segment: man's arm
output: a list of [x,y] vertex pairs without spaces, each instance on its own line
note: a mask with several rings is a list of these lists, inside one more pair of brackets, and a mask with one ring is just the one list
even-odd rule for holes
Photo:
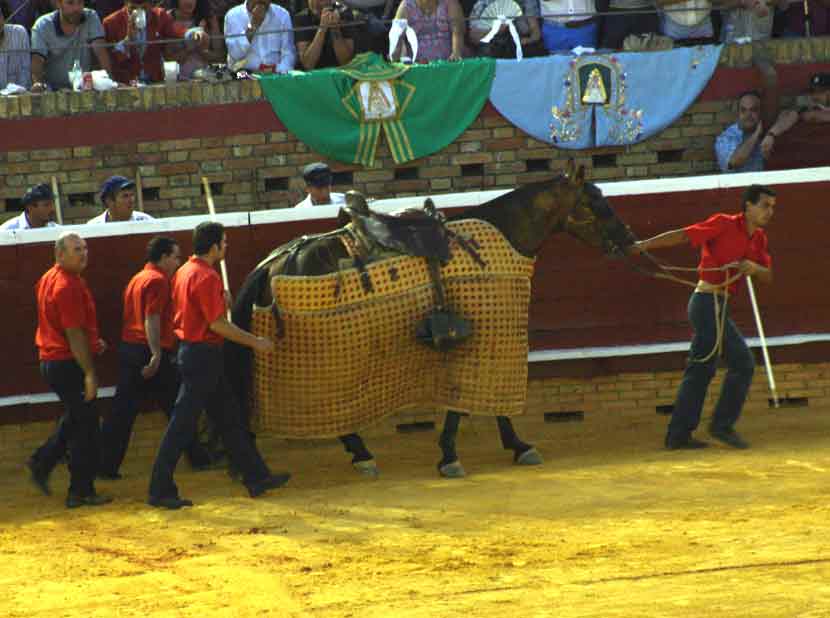
[[766,284],[772,283],[773,279],[772,269],[763,266],[750,260],[740,260],[737,268],[745,275],[750,276],[754,279]]
[[[300,63],[305,70],[309,71],[316,68],[324,46],[328,27],[327,11],[321,17],[321,22],[315,33],[313,38],[310,42],[306,40],[296,42],[297,51]],[[299,18],[297,23],[298,27],[303,27],[311,25],[307,20],[301,20]]]
[[789,130],[798,122],[799,116],[797,110],[784,110],[778,117],[761,142],[761,148],[762,154],[766,160],[772,155],[776,139]]
[[223,315],[209,325],[210,330],[219,335],[233,342],[253,349],[260,352],[271,352],[275,349],[272,341],[268,339],[254,335],[229,322]]
[[448,0],[448,16],[451,23],[451,36],[452,50],[448,60],[452,61],[461,60],[463,53],[465,26],[464,15],[458,0]]
[[151,357],[148,363],[142,370],[142,376],[146,379],[150,379],[155,375],[159,368],[162,354],[161,341],[161,322],[159,314],[149,314],[145,317],[144,324],[145,333],[151,353]]
[[280,47],[280,60],[276,70],[280,73],[287,73],[295,68],[296,60],[296,49],[294,39],[293,28],[290,16],[287,12],[282,12],[282,17],[279,21],[280,25],[279,28],[285,30],[279,35]]
[[759,143],[762,137],[763,129],[762,123],[760,121],[755,130],[748,136],[744,138],[740,145],[736,148],[728,159],[727,170],[735,170],[745,165],[754,150]]
[[689,243],[689,240],[684,229],[680,228],[662,233],[651,238],[635,242],[629,249],[629,253],[639,253],[656,249],[668,248]]
[[44,81],[44,74],[45,58],[37,53],[33,53],[31,56],[31,70],[32,92],[39,92],[46,89],[46,85]]
[[[352,59],[354,55],[354,39],[344,34],[340,24],[340,14],[334,10],[333,12],[337,17],[337,21],[335,26],[332,30],[332,36],[333,46],[339,67],[348,64]],[[350,12],[349,17],[353,22],[353,18]],[[348,32],[353,32],[350,28]]]
[[93,42],[93,51],[98,61],[99,66],[106,71],[109,76],[113,76],[112,69],[112,65],[109,50],[105,45],[105,39],[98,39]]
[[64,330],[74,359],[81,368],[84,374],[84,379],[85,401],[92,401],[97,395],[97,380],[89,342],[85,333],[82,328],[74,327]]
[[[226,37],[226,44],[228,55],[232,62],[236,62],[240,61],[246,57],[250,50],[254,31],[249,32],[245,24],[241,24],[241,20],[247,19],[247,11],[244,9],[240,12],[233,9],[226,14],[224,31],[226,35],[238,35]],[[243,34],[247,36],[237,36]]]

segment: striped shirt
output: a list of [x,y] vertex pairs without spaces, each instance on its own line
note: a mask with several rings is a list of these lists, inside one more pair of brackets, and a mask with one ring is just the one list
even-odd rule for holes
[[[31,88],[31,62],[29,37],[24,27],[19,25],[6,23],[3,27],[4,36],[0,45],[0,89],[4,88],[11,82],[27,89]],[[8,50],[23,50],[8,53]]]

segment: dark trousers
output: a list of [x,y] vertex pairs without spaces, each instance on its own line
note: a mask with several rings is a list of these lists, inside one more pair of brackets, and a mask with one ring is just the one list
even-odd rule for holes
[[[118,350],[119,369],[118,380],[110,414],[102,422],[101,433],[100,472],[111,475],[117,473],[125,457],[142,396],[151,395],[169,418],[171,415],[180,385],[179,375],[173,354],[163,349],[162,358],[157,373],[147,381],[140,373],[150,360],[151,352],[147,345],[122,342]],[[200,445],[194,433],[194,440],[188,445],[186,453],[191,464],[195,467],[207,465],[211,460],[205,448]]]
[[265,479],[270,473],[240,419],[239,407],[224,374],[224,360],[221,346],[199,343],[181,342],[178,352],[178,362],[182,381],[169,424],[164,435],[153,467],[149,491],[150,497],[154,499],[178,497],[178,490],[173,479],[173,473],[183,450],[191,443],[196,433],[197,414],[204,408],[216,427],[228,452],[231,464],[241,473],[245,484],[250,485]]
[[33,464],[46,472],[51,472],[60,458],[68,449],[70,456],[70,493],[82,496],[94,494],[94,480],[98,460],[99,426],[98,417],[94,402],[85,402],[84,397],[84,374],[79,365],[73,360],[64,361],[45,361],[41,363],[41,374],[65,407],[65,412],[56,430],[50,437],[32,456]]
[[[668,431],[668,440],[684,440],[698,427],[708,387],[717,370],[718,354],[703,364],[694,360],[706,357],[714,347],[716,339],[716,321],[713,293],[696,293],[691,296],[688,306],[688,315],[694,331],[688,362],[677,395]],[[747,346],[742,334],[728,315],[728,308],[723,308],[723,301],[719,299],[720,312],[727,311],[723,341],[723,349],[727,370],[712,419],[712,427],[716,429],[731,429],[739,418],[751,383],[754,371],[754,358]]]

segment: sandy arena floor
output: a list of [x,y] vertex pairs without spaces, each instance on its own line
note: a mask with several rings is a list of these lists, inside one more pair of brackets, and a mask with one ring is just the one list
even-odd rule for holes
[[756,413],[739,427],[754,446],[745,453],[714,447],[704,452],[668,452],[658,449],[666,419],[653,415],[548,425],[534,439],[548,461],[541,467],[517,469],[497,446],[495,423],[485,418],[466,425],[458,447],[470,477],[460,481],[439,480],[433,466],[438,457],[434,433],[373,439],[372,443],[383,472],[380,481],[358,478],[337,446],[318,447],[313,452],[266,450],[273,468],[289,468],[296,475],[286,489],[253,501],[221,471],[193,474],[183,462],[178,479],[183,495],[196,501],[196,508],[169,513],[144,506],[148,470],[127,468],[125,481],[99,484],[99,490],[117,496],[113,505],[67,511],[62,504],[67,475],[60,469],[53,479],[54,497],[39,496],[21,472],[0,482],[0,616],[106,616],[451,617],[679,617],[828,617],[830,609],[830,410],[803,408]]

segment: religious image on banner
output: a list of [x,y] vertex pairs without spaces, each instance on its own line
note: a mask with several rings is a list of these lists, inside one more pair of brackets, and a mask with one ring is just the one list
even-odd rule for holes
[[565,149],[581,149],[632,144],[645,140],[670,125],[691,106],[710,79],[718,63],[722,46],[701,46],[654,52],[572,56],[564,55],[528,59],[519,63],[509,60],[498,60],[491,95],[493,106],[513,124],[537,139]]
[[263,92],[283,124],[303,142],[324,156],[347,163],[370,167],[374,165],[378,146],[383,134],[395,164],[400,164],[437,152],[452,142],[475,121],[488,99],[496,63],[492,58],[472,59],[457,63],[437,62],[426,65],[407,65],[387,62],[377,54],[365,53],[357,56],[347,65],[338,68],[317,70],[307,73],[295,71],[287,75],[264,76],[260,81]]

